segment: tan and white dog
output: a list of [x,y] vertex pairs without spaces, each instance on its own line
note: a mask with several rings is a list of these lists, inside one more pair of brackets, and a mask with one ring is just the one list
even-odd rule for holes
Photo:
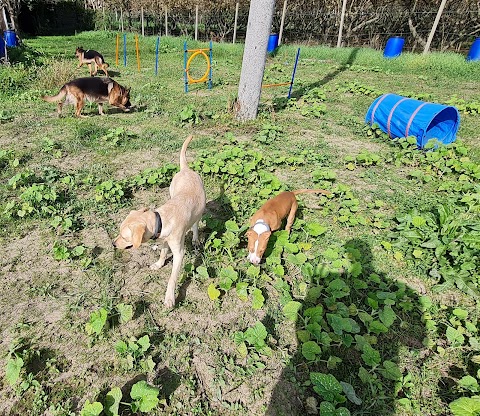
[[291,227],[293,224],[298,206],[296,195],[304,193],[321,193],[330,196],[330,192],[320,189],[313,190],[303,189],[304,190],[286,191],[282,192],[275,197],[267,201],[250,219],[250,228],[246,233],[248,240],[248,249],[249,253],[247,257],[250,262],[254,264],[259,264],[265,251],[272,232],[278,230],[281,226],[283,219],[287,217],[287,221],[285,229],[290,233]]
[[198,174],[189,168],[186,158],[186,149],[193,136],[189,136],[183,144],[180,154],[180,170],[173,178],[169,188],[171,198],[164,205],[154,210],[143,209],[131,211],[120,226],[120,234],[113,242],[114,247],[121,249],[136,248],[150,239],[159,239],[161,248],[160,259],[149,267],[154,271],[164,266],[168,249],[169,247],[173,256],[173,265],[165,296],[165,305],[170,308],[175,305],[175,289],[180,272],[185,251],[185,234],[192,228],[193,236],[192,242],[195,246],[199,246],[198,231],[198,224],[204,212],[206,204],[206,198],[202,180]]

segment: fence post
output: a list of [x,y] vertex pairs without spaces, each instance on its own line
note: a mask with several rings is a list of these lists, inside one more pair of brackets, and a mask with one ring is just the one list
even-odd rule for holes
[[168,11],[166,7],[165,8],[165,36],[168,36]]
[[234,27],[233,38],[233,45],[236,41],[237,25],[238,16],[239,4],[237,1],[235,11]]
[[344,18],[346,9],[346,6],[347,0],[343,0],[341,16],[339,31],[337,42],[337,48],[341,46],[342,38],[342,34],[344,22]]
[[428,53],[429,51],[430,46],[437,27],[447,0],[442,0],[430,33],[426,42],[423,53],[424,55]]
[[121,30],[122,34],[124,32],[123,17],[123,10],[124,9],[120,8],[120,14],[121,26]]
[[195,11],[195,41],[199,40],[198,39],[198,13],[199,7],[197,3]]
[[141,21],[142,33],[142,37],[144,37],[144,10],[142,5],[141,10]]
[[287,5],[287,0],[284,0],[284,3],[282,13],[281,22],[279,32],[279,36],[278,45],[280,46],[282,39],[284,24],[285,17],[286,13]]

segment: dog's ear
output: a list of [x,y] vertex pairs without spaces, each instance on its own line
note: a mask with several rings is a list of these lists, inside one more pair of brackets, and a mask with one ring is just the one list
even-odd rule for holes
[[130,227],[132,232],[132,242],[133,246],[135,249],[139,248],[142,243],[144,234],[146,229],[146,225],[144,224],[137,223],[135,224],[134,224]]
[[108,93],[109,95],[111,91],[114,87],[114,83],[113,82],[109,82],[107,87]]

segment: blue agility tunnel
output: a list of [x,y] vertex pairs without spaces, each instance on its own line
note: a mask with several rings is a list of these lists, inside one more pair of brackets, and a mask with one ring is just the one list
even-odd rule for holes
[[392,138],[415,136],[419,147],[423,148],[430,139],[436,139],[445,144],[453,142],[456,138],[456,134],[458,130],[460,122],[459,112],[455,107],[422,101],[393,94],[384,94],[376,99],[369,108],[366,115],[365,121],[371,125],[375,123],[386,133]]

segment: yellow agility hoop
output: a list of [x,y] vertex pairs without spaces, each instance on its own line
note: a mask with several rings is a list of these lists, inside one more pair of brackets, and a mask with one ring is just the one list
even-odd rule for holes
[[[187,75],[188,83],[192,84],[195,83],[199,83],[207,81],[209,78],[209,74],[211,63],[210,65],[210,60],[208,56],[204,51],[205,50],[196,50],[190,57],[187,62],[185,71]],[[192,61],[197,55],[203,55],[207,64],[207,68],[204,74],[201,78],[197,79],[193,79],[190,75],[189,72],[189,68]]]

